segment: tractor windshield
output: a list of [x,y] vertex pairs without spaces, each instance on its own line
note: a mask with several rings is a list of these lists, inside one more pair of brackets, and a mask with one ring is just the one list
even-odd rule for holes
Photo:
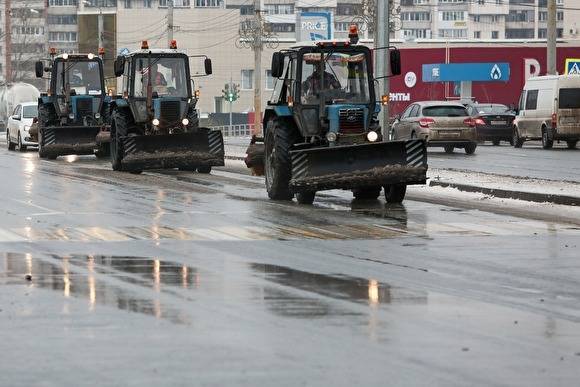
[[151,76],[152,95],[159,97],[168,96],[183,98],[188,98],[188,80],[186,74],[186,68],[187,64],[184,57],[140,57],[136,60],[135,71],[134,97],[147,97],[147,88],[149,81],[149,76]]
[[68,85],[71,91],[78,95],[100,95],[104,93],[103,86],[103,81],[101,75],[100,63],[96,60],[90,61],[85,60],[83,61],[57,61],[57,77],[56,84],[58,95],[64,95]]
[[307,53],[303,55],[302,69],[301,100],[302,104],[318,104],[321,91],[324,91],[325,98],[327,103],[370,103],[369,83],[366,54],[358,52],[335,52],[333,53]]

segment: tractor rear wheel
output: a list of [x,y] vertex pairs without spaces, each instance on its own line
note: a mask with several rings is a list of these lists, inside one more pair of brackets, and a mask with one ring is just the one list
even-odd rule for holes
[[291,200],[294,196],[289,187],[289,183],[291,178],[291,166],[290,149],[297,137],[295,128],[287,122],[281,119],[275,118],[268,123],[265,139],[265,174],[266,188],[270,199],[279,200]]
[[385,198],[388,203],[401,203],[404,199],[406,192],[406,184],[392,184],[384,186],[385,192]]
[[197,172],[203,174],[209,174],[211,172],[212,168],[211,166],[199,166],[201,167],[197,167]]
[[358,200],[375,200],[379,197],[381,190],[382,187],[378,186],[374,186],[372,187],[365,187],[354,189],[352,190],[354,198]]
[[124,153],[123,144],[121,138],[128,135],[129,119],[127,112],[120,110],[115,110],[113,113],[111,125],[111,135],[110,150],[112,169],[116,171],[122,171],[122,161]]

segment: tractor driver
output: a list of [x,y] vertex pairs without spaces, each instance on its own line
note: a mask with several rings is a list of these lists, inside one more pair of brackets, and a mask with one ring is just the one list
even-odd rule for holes
[[167,86],[167,82],[164,76],[161,72],[158,71],[158,64],[156,63],[151,66],[152,85],[155,87],[156,86]]
[[303,82],[302,87],[303,88],[302,92],[303,96],[310,95],[316,95],[322,90],[335,90],[341,88],[341,84],[334,75],[324,70],[323,79],[324,79],[322,88],[320,84],[321,80],[320,66],[315,63],[313,65],[314,69],[312,74]]

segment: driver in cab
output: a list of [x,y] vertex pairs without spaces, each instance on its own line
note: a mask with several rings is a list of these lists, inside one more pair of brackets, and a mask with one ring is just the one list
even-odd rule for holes
[[324,70],[323,77],[323,83],[321,86],[321,79],[320,66],[316,64],[313,64],[314,69],[311,75],[303,82],[302,89],[304,96],[315,96],[319,94],[321,90],[335,90],[341,88],[341,84],[334,75]]

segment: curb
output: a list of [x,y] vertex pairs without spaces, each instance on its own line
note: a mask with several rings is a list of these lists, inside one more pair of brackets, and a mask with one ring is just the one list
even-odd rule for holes
[[548,202],[554,204],[574,206],[580,206],[580,197],[553,194],[535,193],[529,192],[508,190],[495,188],[488,188],[470,185],[453,183],[442,181],[435,181],[431,180],[428,186],[434,186],[454,188],[466,192],[481,193],[501,198],[515,199],[540,203]]

